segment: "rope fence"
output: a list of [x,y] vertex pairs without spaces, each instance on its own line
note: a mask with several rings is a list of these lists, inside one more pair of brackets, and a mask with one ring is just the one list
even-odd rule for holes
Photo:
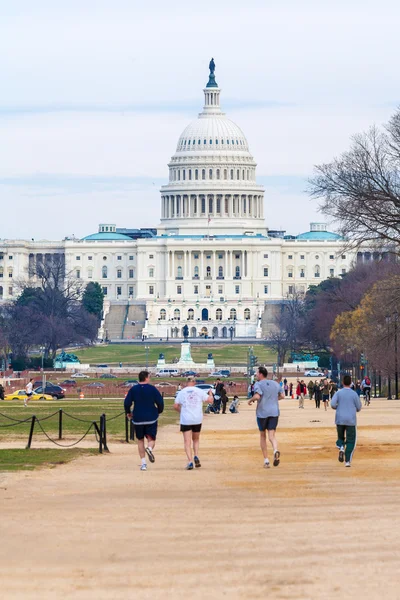
[[[13,422],[4,424],[0,424],[0,429],[5,428],[16,427],[23,424],[30,424],[29,435],[26,450],[31,448],[34,431],[36,425],[46,438],[50,442],[59,447],[66,448],[74,447],[84,440],[92,431],[99,446],[99,453],[105,452],[109,452],[107,444],[107,420],[105,412],[100,416],[98,421],[82,419],[64,411],[63,408],[49,415],[40,418],[34,415],[25,419],[16,419],[0,412],[0,416]],[[63,440],[63,418],[64,416],[89,425],[85,433],[76,441],[70,444],[62,444],[59,440]],[[126,418],[125,411],[121,412],[108,419],[109,422],[123,416],[125,424],[125,440],[128,444],[130,440],[134,440],[134,433],[133,424]],[[58,414],[58,441],[53,438],[43,427],[42,422],[56,416]]]

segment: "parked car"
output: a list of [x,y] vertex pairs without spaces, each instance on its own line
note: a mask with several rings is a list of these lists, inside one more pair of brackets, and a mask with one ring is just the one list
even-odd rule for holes
[[191,376],[195,377],[199,376],[197,375],[199,374],[194,371],[188,370],[189,371],[185,371],[182,375],[182,376],[187,377]]
[[88,388],[103,388],[106,386],[103,383],[99,382],[93,382],[91,383],[86,385],[85,387]]
[[108,364],[99,364],[95,366],[97,367],[95,368],[108,368]]
[[129,380],[122,382],[119,385],[118,383],[118,387],[132,387],[132,386],[137,384],[138,382],[139,381],[135,379],[133,380]]
[[117,378],[117,376],[109,373],[105,373],[101,375],[100,378],[115,379]]
[[[4,400],[24,400],[28,397],[25,390],[17,390],[12,393],[7,394],[4,396]],[[30,398],[30,400],[52,400],[53,398],[51,395],[47,394],[38,393],[34,392]]]
[[211,389],[213,390],[215,388],[210,384],[197,384],[196,387],[203,390],[207,391]]
[[75,380],[71,379],[68,379],[61,382],[61,385],[65,387],[75,387],[77,385]]
[[180,377],[180,373],[179,370],[175,369],[161,369],[156,373],[156,377]]
[[304,376],[311,377],[325,377],[325,374],[318,370],[313,369],[306,371],[304,374]]
[[73,373],[73,377],[76,379],[77,378],[90,378],[89,375],[87,375],[83,373]]
[[60,386],[53,384],[50,382],[46,382],[45,388],[43,390],[42,384],[34,389],[34,394],[46,394],[51,395],[53,399],[61,399],[65,398],[65,394],[66,390]]
[[229,370],[219,370],[210,374],[209,377],[223,378],[227,378],[230,377],[231,374]]
[[154,385],[156,385],[156,387],[169,387],[174,384],[172,384],[167,382],[158,382]]

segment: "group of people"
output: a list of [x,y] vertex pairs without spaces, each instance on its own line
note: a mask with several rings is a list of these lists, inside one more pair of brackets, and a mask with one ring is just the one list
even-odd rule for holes
[[[132,420],[138,444],[138,450],[141,461],[141,471],[147,471],[147,458],[151,463],[155,462],[154,450],[157,434],[158,418],[164,409],[164,401],[156,387],[150,384],[150,373],[142,370],[139,374],[139,383],[129,390],[124,402],[124,408],[128,419]],[[273,380],[268,379],[268,370],[264,367],[258,367],[252,396],[248,401],[249,406],[257,402],[256,416],[260,437],[260,446],[263,456],[265,468],[269,468],[268,441],[272,447],[273,457],[273,466],[277,467],[280,463],[280,453],[276,436],[280,413],[279,402],[285,395],[280,384]],[[175,399],[174,408],[180,415],[180,430],[183,435],[185,452],[188,460],[185,470],[191,470],[201,467],[199,455],[199,445],[203,419],[203,404],[213,404],[214,396],[211,388],[207,391],[196,387],[195,377],[189,377],[185,388],[180,390]],[[335,391],[331,400],[331,406],[336,412],[335,420],[337,432],[336,446],[339,452],[338,458],[339,462],[345,462],[346,467],[350,467],[357,439],[356,430],[357,419],[356,415],[361,409],[361,401],[359,396],[352,388],[351,376],[347,375],[343,378],[343,388]]]

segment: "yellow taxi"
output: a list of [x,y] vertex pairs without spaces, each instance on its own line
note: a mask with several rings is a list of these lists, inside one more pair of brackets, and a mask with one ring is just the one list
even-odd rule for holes
[[[24,400],[24,402],[27,398],[27,395],[25,390],[17,390],[13,392],[8,394],[4,395],[4,400]],[[34,400],[52,400],[52,396],[48,394],[38,393],[33,393],[30,397],[29,401]]]

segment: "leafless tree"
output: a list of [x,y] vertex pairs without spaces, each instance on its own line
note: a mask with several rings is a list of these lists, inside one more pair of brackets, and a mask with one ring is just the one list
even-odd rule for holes
[[383,132],[374,126],[366,133],[353,137],[351,149],[329,163],[317,166],[315,175],[309,182],[311,196],[321,199],[320,210],[326,215],[332,217],[339,227],[339,232],[354,247],[366,242],[378,250],[384,248],[391,252],[399,253],[400,229],[400,108],[393,116]]

